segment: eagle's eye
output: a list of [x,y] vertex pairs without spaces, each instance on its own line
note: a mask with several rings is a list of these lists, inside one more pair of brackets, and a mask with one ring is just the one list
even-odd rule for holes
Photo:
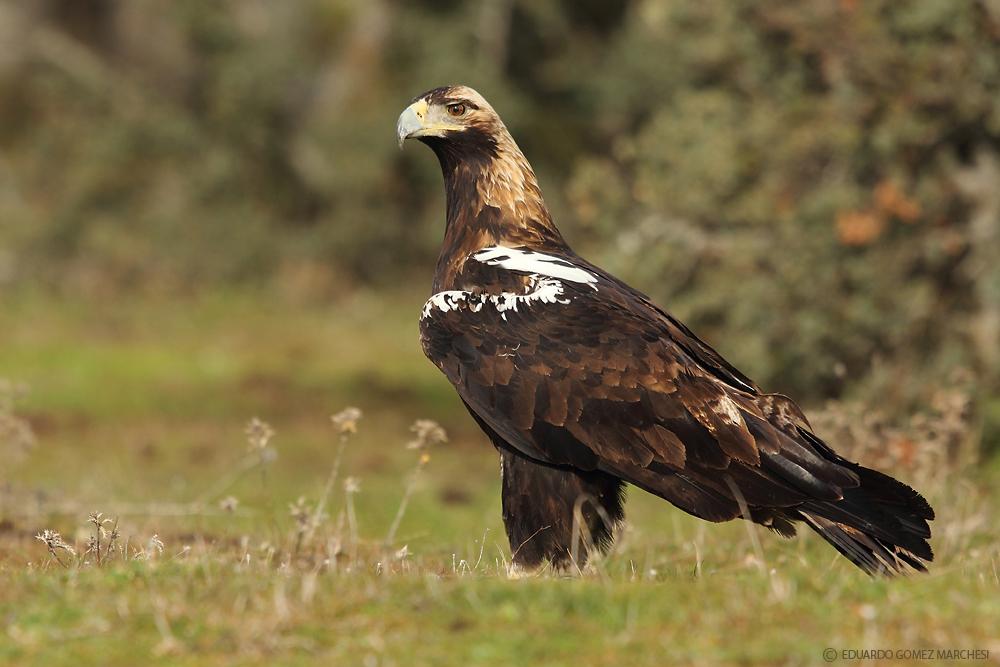
[[466,105],[463,103],[455,103],[449,104],[446,108],[449,114],[454,117],[459,117],[465,114],[466,110]]

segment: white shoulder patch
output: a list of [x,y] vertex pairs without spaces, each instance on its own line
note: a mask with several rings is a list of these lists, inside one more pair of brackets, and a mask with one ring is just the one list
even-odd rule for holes
[[563,284],[557,280],[545,278],[533,275],[527,291],[522,294],[511,292],[502,292],[498,294],[476,293],[459,290],[442,291],[431,296],[422,308],[421,319],[428,318],[435,310],[444,313],[466,307],[471,312],[479,312],[484,306],[488,306],[501,314],[502,319],[506,320],[508,311],[518,312],[519,307],[536,303],[551,304],[555,303],[564,304],[570,303],[569,298],[563,298]]
[[499,266],[505,269],[534,274],[541,276],[583,284],[588,284],[596,290],[597,276],[591,272],[576,266],[566,259],[556,256],[530,250],[510,248],[503,246],[491,246],[480,250],[473,254],[472,258],[479,262],[492,266]]
[[[425,303],[422,310],[421,319],[425,318],[430,314],[432,310],[437,310],[444,313],[457,309],[467,302],[470,292],[455,290],[449,290],[433,294]],[[480,302],[473,312],[478,310],[483,306]]]

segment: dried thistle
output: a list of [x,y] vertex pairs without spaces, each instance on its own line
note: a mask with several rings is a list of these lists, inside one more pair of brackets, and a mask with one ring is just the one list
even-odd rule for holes
[[296,522],[300,533],[305,531],[308,526],[311,513],[304,496],[300,496],[295,503],[289,503],[289,514]]
[[110,531],[105,531],[106,545],[104,556],[104,560],[107,560],[116,544],[120,536],[118,528],[118,520],[116,518]]
[[424,449],[444,443],[448,441],[446,431],[438,423],[432,420],[421,419],[414,422],[410,429],[415,435],[414,439],[407,443],[407,449]]
[[430,460],[429,448],[447,442],[447,435],[444,429],[435,421],[422,419],[415,421],[411,428],[416,437],[407,444],[407,449],[414,449],[420,452],[416,465],[409,479],[396,514],[385,539],[386,546],[391,545],[407,508],[410,498],[414,491],[421,472]]
[[289,503],[289,513],[296,523],[296,539],[293,553],[297,554],[303,544],[306,535],[312,533],[315,529],[316,524],[320,519],[320,509],[312,510],[306,501],[305,497],[300,496],[295,503]]
[[154,533],[148,541],[145,549],[143,555],[146,560],[150,560],[155,557],[162,555],[165,545],[158,535]]
[[88,517],[88,522],[95,526],[96,528],[100,528],[106,524],[113,523],[112,519],[108,518],[104,518],[103,513],[99,512],[91,512]]
[[227,513],[233,514],[238,507],[239,501],[236,497],[229,495],[219,501],[218,506],[219,504],[220,509]]
[[356,407],[348,407],[330,417],[336,431],[343,437],[349,434],[355,434],[357,431],[357,424],[363,416],[362,411]]
[[[250,455],[245,467],[247,470],[258,466],[260,470],[262,485],[266,484],[266,467],[277,458],[277,451],[269,444],[275,433],[274,429],[266,422],[255,417],[250,420],[245,430],[249,446]],[[238,473],[237,477],[242,474]]]
[[266,422],[254,416],[248,423],[245,429],[245,433],[247,438],[249,451],[254,452],[262,452],[268,448],[271,440],[275,433],[272,427]]
[[57,562],[64,567],[69,566],[61,560],[58,554],[59,551],[64,551],[72,556],[76,555],[75,549],[64,541],[58,532],[46,529],[34,537],[44,543],[50,554]]
[[355,494],[360,492],[361,486],[360,479],[353,476],[350,476],[345,479],[344,484],[345,492],[349,495]]
[[[116,540],[118,536],[117,523],[109,518],[105,518],[102,512],[91,512],[88,517],[88,522],[93,525],[95,530],[94,534],[88,541],[87,553],[94,553],[99,567],[102,563],[102,555],[101,542],[102,538],[109,538],[111,534],[106,531],[104,525],[114,523],[113,534]],[[108,540],[107,551],[109,554],[114,541]]]
[[339,443],[330,472],[318,502],[307,533],[304,538],[307,542],[312,540],[316,530],[324,519],[326,505],[335,486],[346,445],[351,435],[357,433],[357,423],[362,417],[362,411],[355,407],[348,407],[330,417],[335,429],[339,435]]

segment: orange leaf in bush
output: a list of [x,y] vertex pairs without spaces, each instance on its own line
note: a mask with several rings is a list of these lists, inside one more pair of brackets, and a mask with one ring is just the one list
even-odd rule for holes
[[876,208],[882,213],[908,223],[915,222],[921,214],[921,209],[918,203],[910,199],[890,180],[886,179],[880,182],[875,188],[874,197]]
[[842,244],[850,246],[865,246],[878,239],[884,230],[885,222],[881,217],[871,211],[848,211],[838,213],[836,220],[837,237]]

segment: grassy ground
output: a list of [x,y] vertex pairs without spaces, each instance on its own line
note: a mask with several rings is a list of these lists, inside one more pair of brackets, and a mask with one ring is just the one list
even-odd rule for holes
[[[237,664],[500,665],[824,664],[823,649],[983,649],[1000,658],[1000,531],[995,523],[1000,467],[988,462],[971,473],[928,474],[923,484],[939,514],[934,543],[938,558],[929,576],[872,582],[810,534],[788,543],[740,524],[703,525],[639,491],[630,492],[629,523],[612,555],[581,575],[510,576],[499,511],[496,457],[434,369],[421,358],[415,334],[420,296],[381,300],[362,295],[322,310],[237,294],[181,301],[127,299],[85,304],[37,297],[9,297],[0,313],[0,375],[29,384],[32,392],[17,407],[36,432],[37,446],[20,462],[8,454],[0,464],[0,664],[205,665]],[[450,442],[433,448],[417,477],[421,452],[406,448],[412,421],[431,418],[448,428]],[[94,527],[86,522],[90,511],[117,518],[120,536],[110,556],[83,555]],[[324,492],[341,443],[328,417],[348,404],[364,410],[327,496]],[[248,448],[243,429],[255,415],[274,427],[269,465]],[[61,566],[33,536],[44,529],[57,530],[78,555],[56,549]],[[392,543],[384,542],[409,487],[408,503]],[[892,664],[929,664],[900,654]],[[323,497],[326,519],[310,524]],[[850,654],[837,653],[836,662],[861,663]],[[347,476],[360,485],[352,494],[343,489]]]

